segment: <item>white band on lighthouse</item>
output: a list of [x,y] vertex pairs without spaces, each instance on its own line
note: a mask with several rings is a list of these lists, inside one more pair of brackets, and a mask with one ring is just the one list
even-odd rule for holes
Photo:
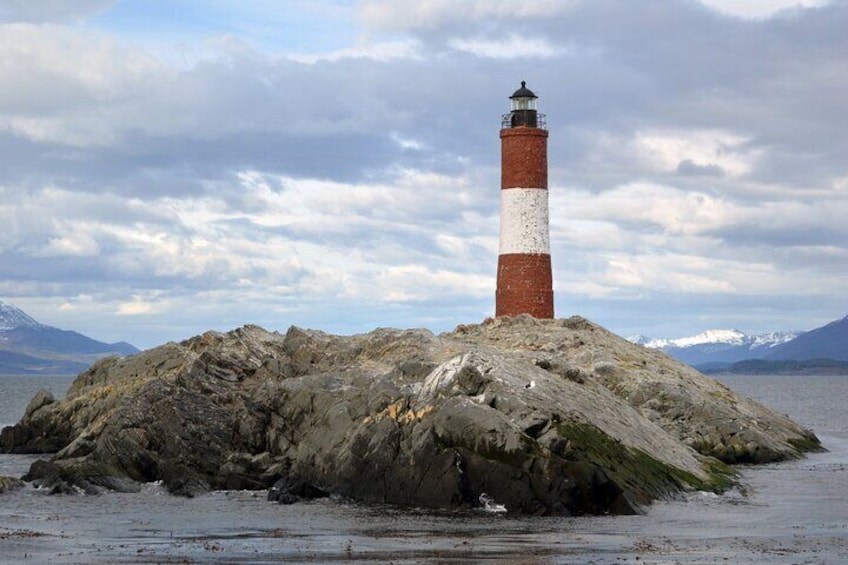
[[547,189],[531,188],[511,188],[501,190],[500,223],[500,239],[499,254],[550,254],[548,194]]

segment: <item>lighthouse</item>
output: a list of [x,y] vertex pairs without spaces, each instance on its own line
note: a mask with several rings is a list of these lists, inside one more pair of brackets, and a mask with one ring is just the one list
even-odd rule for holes
[[548,194],[547,185],[547,148],[548,132],[545,128],[545,116],[536,111],[537,97],[522,80],[521,87],[510,96],[511,111],[503,116],[500,133],[501,153],[500,232],[495,315],[499,317],[529,314],[537,318],[554,318],[552,274],[550,251]]

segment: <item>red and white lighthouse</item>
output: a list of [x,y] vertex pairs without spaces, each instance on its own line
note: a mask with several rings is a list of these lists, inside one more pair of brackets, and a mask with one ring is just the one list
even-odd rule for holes
[[548,194],[547,185],[547,146],[548,132],[545,128],[544,115],[536,112],[537,97],[522,80],[521,87],[510,96],[511,112],[503,116],[500,136],[502,144],[501,165],[500,237],[495,316],[515,316],[526,313],[538,318],[554,318],[552,274],[550,251]]

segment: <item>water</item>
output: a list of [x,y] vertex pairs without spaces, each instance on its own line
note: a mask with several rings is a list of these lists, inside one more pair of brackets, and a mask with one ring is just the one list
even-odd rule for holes
[[[848,564],[848,376],[804,377],[733,376],[722,379],[734,389],[787,414],[817,432],[829,451],[799,461],[742,469],[745,489],[720,496],[697,492],[677,500],[654,503],[642,516],[565,518],[538,518],[476,512],[439,512],[360,505],[333,498],[288,507],[265,502],[264,493],[218,492],[192,499],[171,497],[157,484],[146,485],[141,493],[94,496],[50,496],[31,488],[0,496],[0,562],[103,563],[330,563],[343,562],[585,564]],[[0,421],[8,421],[7,414],[21,415],[32,394],[43,385],[61,393],[71,380],[18,382],[42,377],[0,378]],[[0,455],[0,475],[22,474],[34,457]]]
[[39,389],[44,389],[50,392],[58,399],[63,397],[73,381],[74,377],[66,375],[62,376],[46,376],[42,375],[26,376],[12,376],[0,375],[0,428],[17,423],[23,415],[28,403]]

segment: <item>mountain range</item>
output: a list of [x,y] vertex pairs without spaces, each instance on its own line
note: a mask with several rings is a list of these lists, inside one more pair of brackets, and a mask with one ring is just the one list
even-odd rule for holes
[[64,330],[40,323],[13,305],[0,301],[0,374],[74,374],[83,371],[99,358],[111,355],[129,355],[139,351],[135,346],[125,342],[108,344],[93,339],[74,331]]
[[748,335],[736,329],[710,330],[693,336],[673,339],[653,339],[642,336],[635,336],[627,339],[650,348],[658,349],[701,370],[717,370],[729,368],[734,364],[745,361],[760,360],[771,364],[788,361],[805,362],[828,359],[848,364],[848,316],[818,328],[806,332],[788,331],[778,331]]

